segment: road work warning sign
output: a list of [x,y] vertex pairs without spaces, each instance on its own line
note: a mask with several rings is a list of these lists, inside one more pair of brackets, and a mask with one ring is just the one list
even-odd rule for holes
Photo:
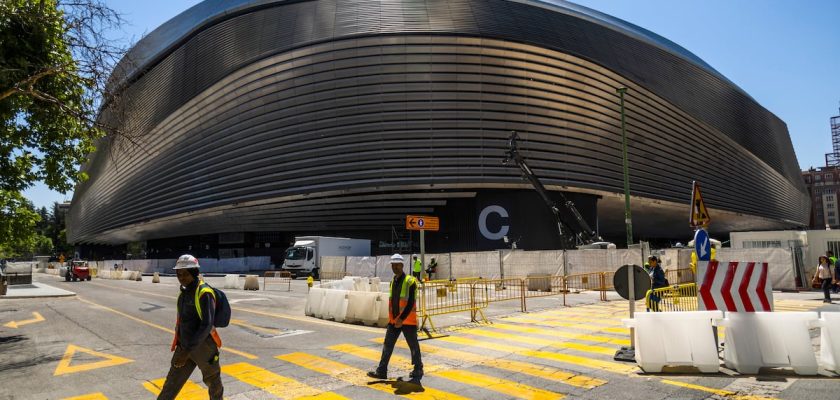
[[701,193],[699,183],[694,180],[691,201],[690,225],[693,227],[704,227],[708,226],[711,220],[708,210],[705,205]]

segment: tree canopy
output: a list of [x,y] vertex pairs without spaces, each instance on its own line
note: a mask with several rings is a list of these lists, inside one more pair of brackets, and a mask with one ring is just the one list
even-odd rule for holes
[[22,191],[40,181],[51,189],[65,193],[88,176],[78,168],[95,149],[94,145],[106,130],[96,119],[98,107],[108,102],[107,78],[116,63],[126,51],[105,37],[106,32],[119,26],[122,21],[119,15],[99,0],[1,0],[0,5],[0,233],[0,247],[32,242],[39,215],[21,195]]

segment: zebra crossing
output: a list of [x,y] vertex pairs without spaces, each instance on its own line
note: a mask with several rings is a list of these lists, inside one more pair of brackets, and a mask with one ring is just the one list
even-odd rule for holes
[[[226,386],[248,387],[250,391],[232,394],[238,398],[321,399],[381,398],[396,394],[413,399],[449,399],[458,400],[474,398],[549,399],[575,398],[603,387],[612,380],[632,378],[640,373],[635,364],[614,362],[612,357],[618,347],[630,345],[629,330],[621,326],[621,319],[628,315],[625,302],[609,302],[561,309],[554,309],[498,318],[489,325],[466,327],[434,339],[421,341],[426,376],[423,380],[425,391],[402,394],[395,380],[373,381],[365,375],[378,364],[383,338],[375,338],[364,342],[351,341],[282,354],[261,354],[260,360],[246,359],[240,362],[232,355],[222,360],[223,380]],[[682,381],[678,377],[669,379],[648,376],[643,384],[697,392],[700,399],[709,393],[727,398],[726,391]],[[399,376],[411,370],[407,345],[400,339],[391,361],[390,376]],[[185,400],[207,399],[206,387],[198,382],[188,381],[177,398]],[[815,306],[799,300],[775,300],[775,309],[780,312],[812,310]],[[159,394],[164,377],[151,377],[141,384],[149,399]],[[98,392],[69,399],[108,400],[108,394]],[[266,367],[267,359],[275,364]]]

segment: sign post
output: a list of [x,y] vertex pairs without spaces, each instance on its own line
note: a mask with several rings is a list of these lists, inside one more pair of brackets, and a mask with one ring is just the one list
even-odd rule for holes
[[406,215],[406,230],[416,230],[420,231],[420,259],[422,267],[421,270],[421,279],[422,277],[426,266],[425,259],[425,230],[435,231],[439,231],[439,217],[428,216]]

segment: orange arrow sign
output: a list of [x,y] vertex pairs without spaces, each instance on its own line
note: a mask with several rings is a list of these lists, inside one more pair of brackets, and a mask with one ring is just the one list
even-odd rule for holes
[[431,216],[426,216],[406,215],[406,230],[416,230],[435,231],[439,231],[439,218]]
[[41,314],[37,312],[33,312],[34,319],[19,321],[13,321],[3,325],[4,326],[10,328],[17,328],[21,326],[30,324],[44,321],[45,319]]

